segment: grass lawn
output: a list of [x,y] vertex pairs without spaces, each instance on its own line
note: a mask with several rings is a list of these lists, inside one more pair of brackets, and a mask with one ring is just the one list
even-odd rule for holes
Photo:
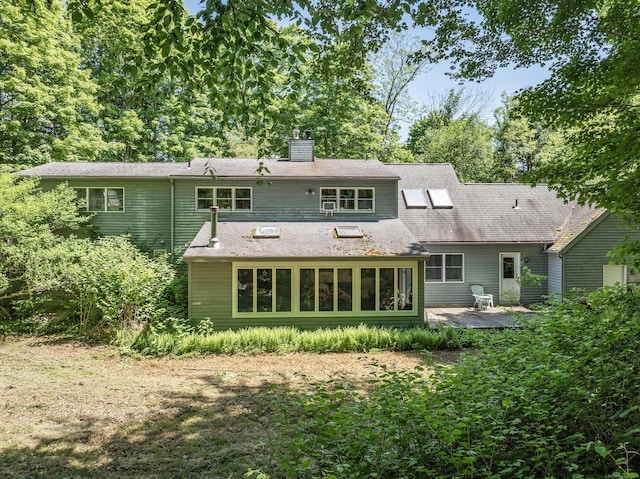
[[[302,388],[307,384],[340,376],[352,381],[355,387],[365,388],[373,359],[393,369],[411,369],[423,362],[427,355],[419,353],[370,353],[216,356],[176,359],[171,358],[135,359],[120,356],[114,348],[105,346],[91,347],[75,342],[38,338],[0,340],[0,477],[12,478],[35,477],[58,478],[82,477],[101,478],[174,478],[181,477],[240,478],[251,468],[264,467],[268,456],[261,453],[260,441],[272,434],[272,400],[277,389]],[[440,363],[455,361],[458,353],[438,352],[432,355]]]

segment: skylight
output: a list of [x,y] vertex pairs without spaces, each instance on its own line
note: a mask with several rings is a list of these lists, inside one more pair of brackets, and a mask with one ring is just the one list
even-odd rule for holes
[[425,198],[421,189],[403,189],[402,191],[405,202],[407,208],[426,208],[427,204]]
[[453,208],[453,204],[450,197],[447,189],[429,189],[427,190],[433,209],[449,209]]
[[339,238],[362,238],[363,234],[359,226],[335,226],[336,233]]
[[257,238],[279,238],[280,234],[279,228],[276,226],[257,226],[252,237]]

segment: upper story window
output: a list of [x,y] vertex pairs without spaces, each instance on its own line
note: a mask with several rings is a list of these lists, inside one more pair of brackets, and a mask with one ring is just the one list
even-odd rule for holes
[[124,212],[124,188],[112,188],[108,187],[98,188],[86,187],[88,188],[74,188],[83,209],[90,212]]
[[375,196],[373,188],[321,188],[320,201],[322,206],[331,203],[335,204],[334,210],[340,212],[373,212]]
[[221,211],[252,211],[252,189],[249,187],[196,187],[196,211],[209,211],[211,206],[217,205]]

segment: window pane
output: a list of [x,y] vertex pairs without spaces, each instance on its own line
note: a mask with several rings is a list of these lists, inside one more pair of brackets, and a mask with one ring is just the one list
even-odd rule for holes
[[503,278],[506,279],[511,279],[515,278],[515,261],[513,257],[504,257],[503,260]]
[[270,269],[257,269],[257,286],[256,290],[257,296],[257,312],[268,312],[272,311],[272,270]]
[[88,211],[104,211],[105,209],[104,188],[88,188]]
[[334,306],[333,294],[334,290],[334,272],[333,268],[321,268],[319,271],[319,311],[334,311]]
[[412,310],[413,297],[412,299],[413,292],[412,290],[413,286],[412,282],[413,280],[413,268],[398,268],[397,275],[398,273],[398,304],[397,309],[402,310]]
[[353,278],[353,274],[352,269],[338,269],[338,311],[352,311],[352,300]]
[[380,268],[380,310],[395,310],[395,298],[394,275],[394,268]]
[[443,279],[442,274],[443,270],[442,266],[442,255],[436,255],[431,255],[426,265],[425,271],[426,281],[442,281]]
[[216,188],[216,203],[218,207],[222,210],[232,210],[232,188]]
[[358,189],[358,210],[373,210],[373,189]]
[[238,210],[247,210],[247,211],[251,210],[251,188],[236,188],[235,193],[235,209]]
[[344,210],[355,210],[355,189],[340,189],[340,202],[339,209]]
[[107,191],[107,211],[124,211],[124,189],[120,188],[108,188]]
[[300,269],[300,311],[315,311],[315,269]]
[[361,311],[376,311],[376,272],[375,268],[363,268],[361,271]]
[[292,312],[291,301],[292,297],[291,293],[292,279],[292,273],[290,269],[276,269],[276,311],[281,312]]
[[334,188],[321,188],[321,202],[333,202],[337,204],[337,190]]
[[463,255],[446,255],[446,260],[445,281],[463,281]]
[[237,280],[238,312],[253,312],[253,269],[239,269],[237,273]]
[[86,210],[87,208],[87,192],[86,188],[73,188],[75,192],[77,200],[77,204],[79,209]]
[[197,206],[196,206],[198,210],[209,210],[210,207],[213,206],[214,201],[213,198],[213,188],[198,188],[196,192],[197,202]]

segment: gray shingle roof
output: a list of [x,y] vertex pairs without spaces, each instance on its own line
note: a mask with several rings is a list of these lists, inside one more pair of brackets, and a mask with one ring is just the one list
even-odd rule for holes
[[187,167],[187,163],[167,163],[159,162],[147,163],[101,162],[54,162],[23,170],[21,176],[36,176],[54,178],[166,178],[176,171]]
[[596,209],[575,205],[572,209],[562,225],[559,229],[555,242],[547,251],[550,252],[560,252],[568,246],[588,228],[603,216],[608,210],[600,208]]
[[[384,164],[377,160],[322,159],[317,159],[312,162],[298,162],[270,159],[263,159],[262,163],[266,169],[264,179],[285,177],[298,178],[325,178],[348,177],[389,179],[398,177],[393,172],[386,168]],[[260,163],[258,159],[250,159],[205,158],[192,161],[191,171],[181,170],[173,174],[176,176],[200,175],[204,169],[210,169],[219,177],[258,177],[257,169]]]
[[[230,158],[197,158],[190,162],[172,163],[161,162],[145,163],[101,162],[55,162],[28,169],[21,172],[22,176],[35,176],[55,178],[153,178],[178,177],[198,177],[207,176],[213,173],[220,177],[238,177],[259,178],[257,171],[260,161],[255,159]],[[267,169],[265,179],[282,177],[301,178],[325,178],[348,177],[390,179],[396,178],[395,174],[377,160],[318,159],[312,162],[293,162],[281,160],[266,159],[261,161]]]
[[[338,257],[379,257],[420,256],[428,254],[425,249],[398,219],[392,219],[372,222],[341,222],[333,221],[309,222],[218,222],[217,235],[220,241],[220,249],[208,248],[210,236],[210,222],[205,223],[184,254],[186,260],[201,258],[301,258]],[[363,238],[336,238],[335,226],[358,225],[364,234]],[[279,238],[254,238],[252,232],[259,226],[278,226],[280,233]]]
[[[421,241],[427,243],[553,243],[561,226],[575,205],[566,203],[544,185],[533,187],[523,184],[463,184],[454,179],[454,174],[449,165],[422,165],[421,169],[413,165],[387,165],[401,177],[399,188],[399,216],[415,236]],[[425,209],[407,209],[401,194],[403,188],[422,188],[425,192],[429,188],[447,188],[453,203],[453,209],[433,209],[430,205]]]

